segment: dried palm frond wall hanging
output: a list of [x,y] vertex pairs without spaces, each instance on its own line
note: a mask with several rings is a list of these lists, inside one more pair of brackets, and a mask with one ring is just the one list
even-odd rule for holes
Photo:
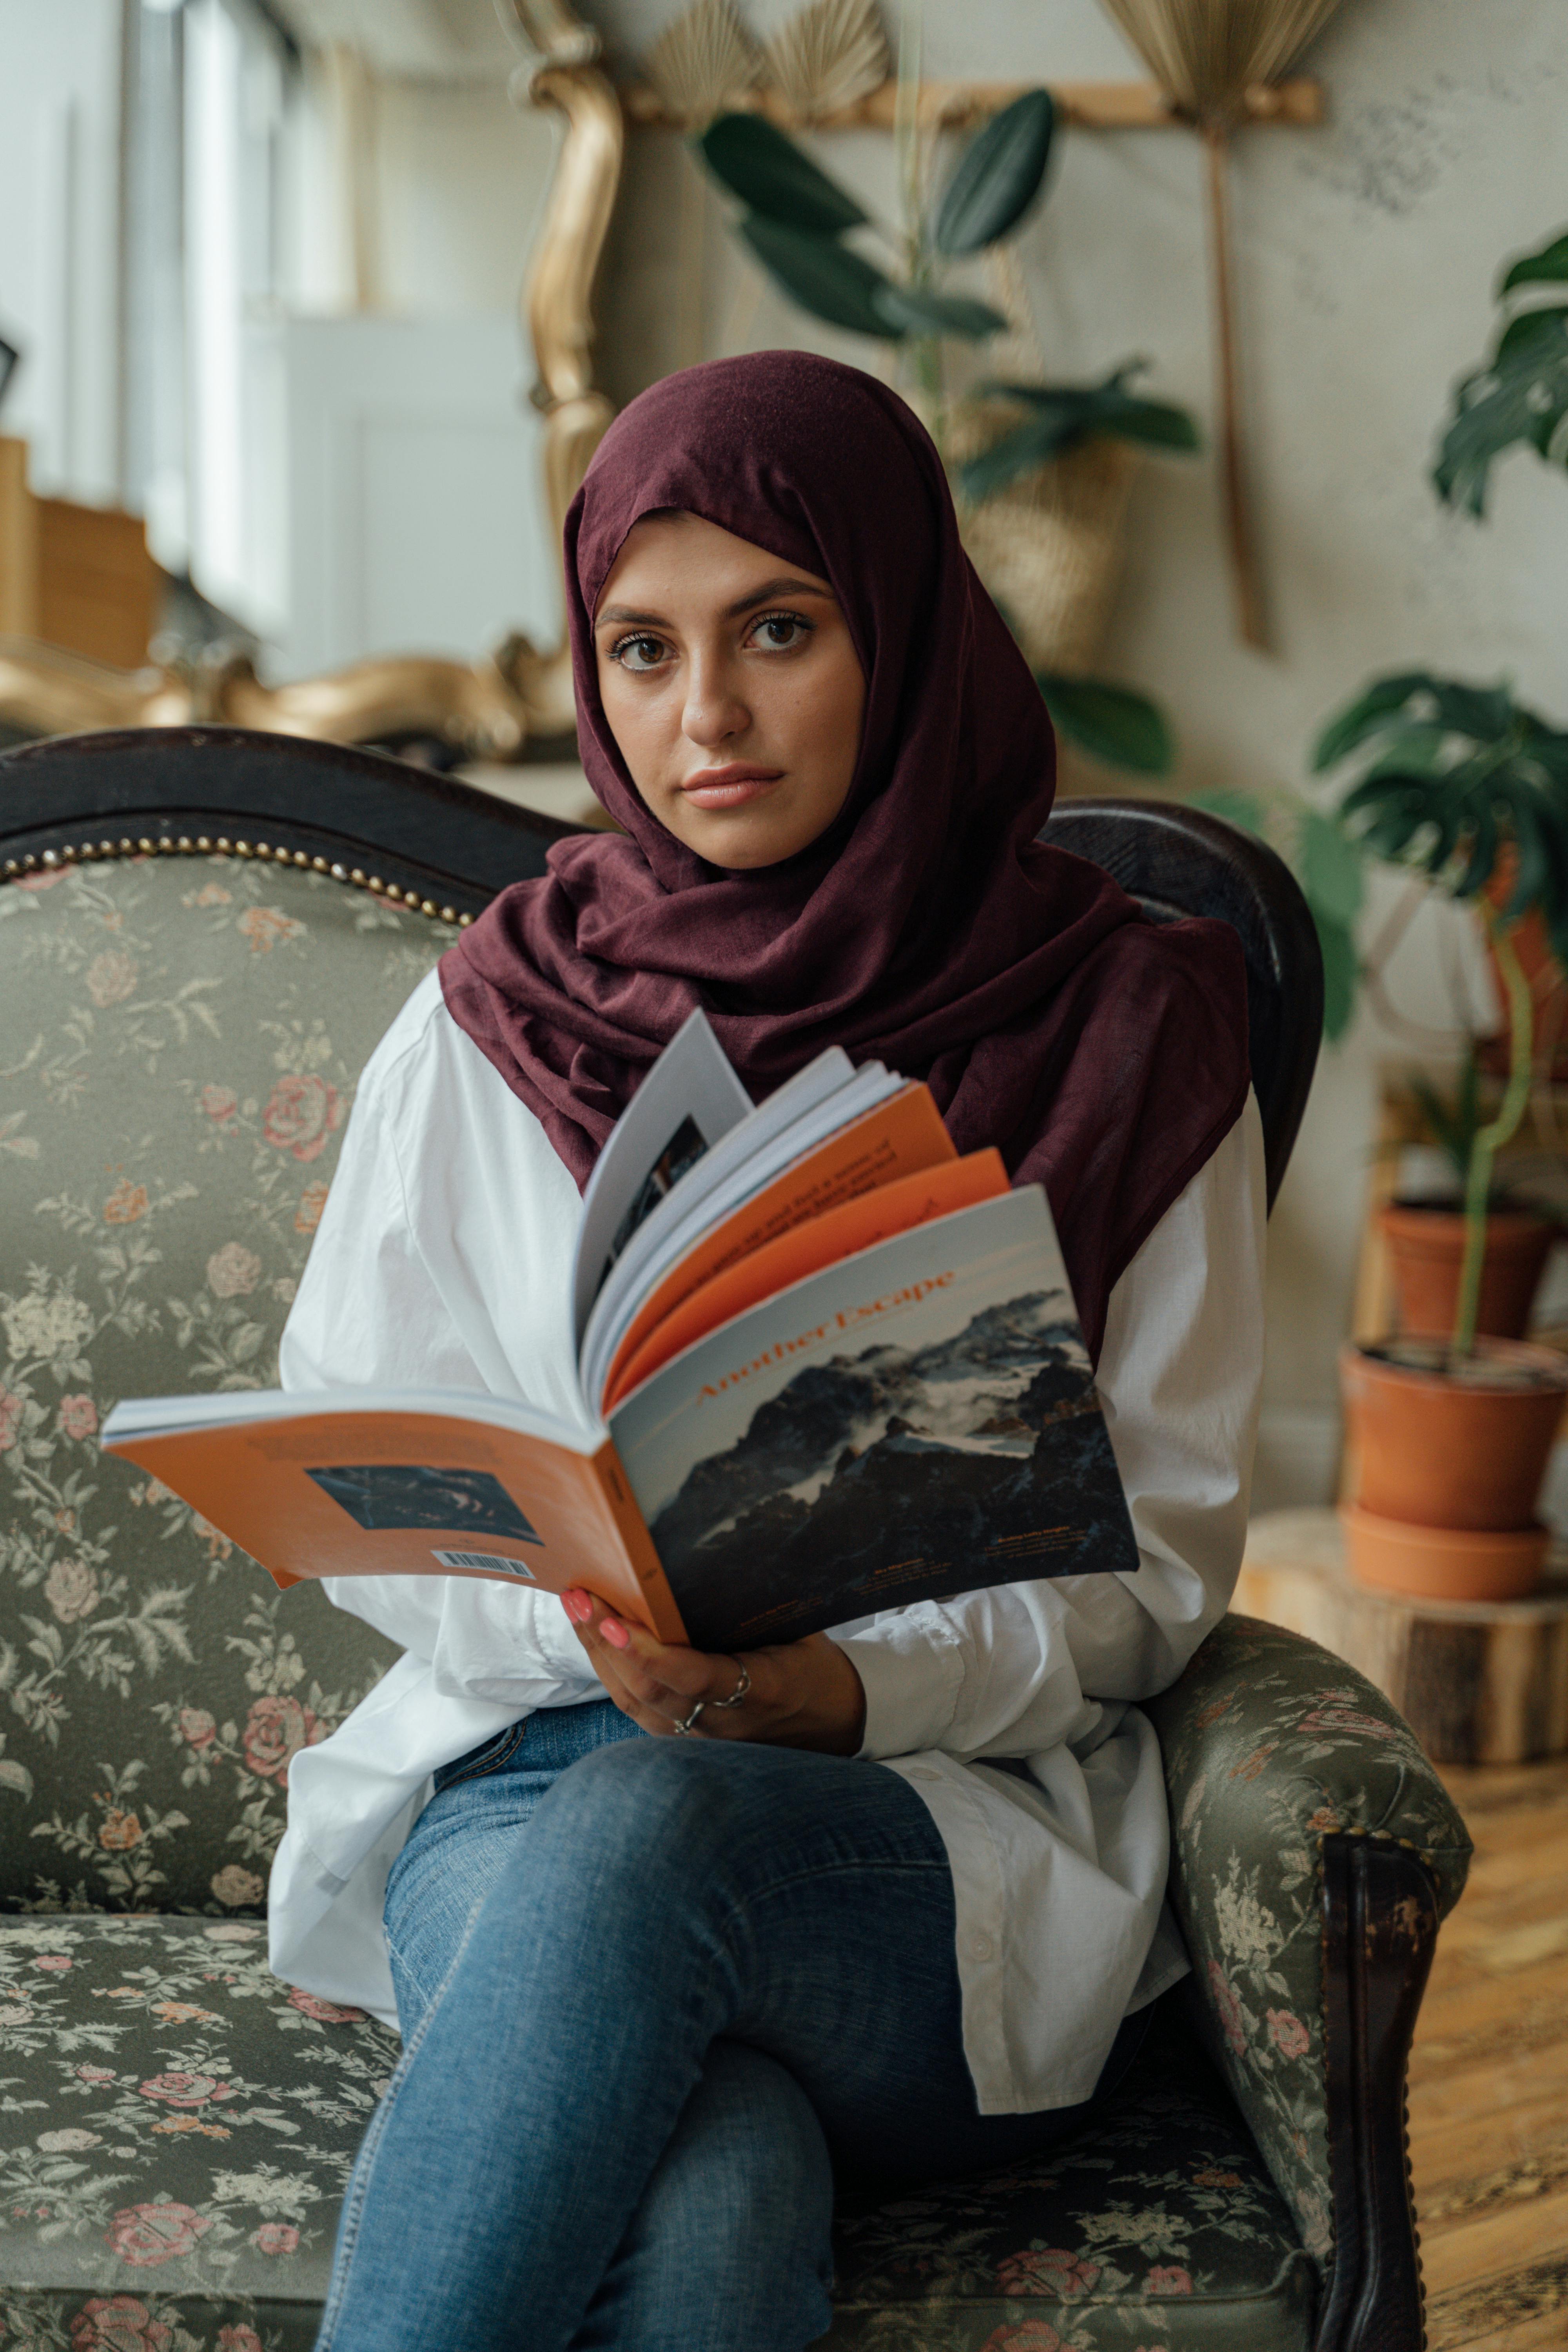
[[[889,79],[892,60],[875,0],[810,0],[760,48],[754,44],[732,0],[694,0],[667,26],[644,61],[644,71],[669,121],[693,135],[764,82],[800,124],[813,124],[853,107]],[[682,161],[679,274],[681,295],[679,341],[682,363],[690,364],[703,356],[702,312],[707,184],[689,152]],[[753,278],[747,289],[753,304],[762,285]]]
[[1240,366],[1228,182],[1228,152],[1231,131],[1247,116],[1247,92],[1277,79],[1333,13],[1340,0],[1102,0],[1103,7],[1127,36],[1172,102],[1194,122],[1205,145],[1224,495],[1239,633],[1248,644],[1267,644],[1266,608],[1249,499],[1241,414]]
[[[670,118],[689,134],[700,132],[718,114],[742,100],[762,78],[763,59],[731,0],[692,0],[692,4],[667,26],[645,59],[645,73]],[[705,225],[710,200],[706,184],[688,151],[680,158],[680,209],[678,236],[679,346],[681,365],[694,364],[703,357],[702,300],[705,267]]]

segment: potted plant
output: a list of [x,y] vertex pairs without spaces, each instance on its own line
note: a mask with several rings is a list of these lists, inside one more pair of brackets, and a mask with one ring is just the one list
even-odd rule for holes
[[1551,1349],[1479,1335],[1479,1305],[1496,1154],[1517,1132],[1529,1102],[1534,1058],[1535,1000],[1515,943],[1520,919],[1534,911],[1560,957],[1568,944],[1568,737],[1519,704],[1504,687],[1485,689],[1415,672],[1377,681],[1324,730],[1313,762],[1321,772],[1353,760],[1357,772],[1340,801],[1340,821],[1361,851],[1418,875],[1474,908],[1495,961],[1509,1014],[1505,1076],[1499,1108],[1465,1139],[1464,1242],[1452,1327],[1441,1336],[1407,1333],[1344,1350],[1342,1368],[1348,1429],[1358,1457],[1357,1496],[1345,1514],[1351,1566],[1365,1580],[1438,1598],[1501,1598],[1528,1591],[1538,1579],[1550,1538],[1533,1513],[1568,1387],[1568,1360]]
[[[693,142],[710,171],[740,206],[735,230],[764,271],[789,298],[824,322],[905,347],[912,394],[948,463],[972,559],[1016,630],[1060,733],[1097,758],[1144,773],[1166,773],[1175,747],[1163,714],[1146,696],[1083,673],[1114,588],[1120,528],[1134,446],[1188,452],[1199,446],[1194,423],[1184,410],[1138,394],[1131,383],[1145,362],[1129,361],[1097,385],[988,380],[961,394],[949,384],[948,344],[982,342],[1009,326],[1001,311],[945,282],[952,264],[998,249],[1021,226],[1043,190],[1056,120],[1048,90],[1029,90],[992,118],[965,147],[937,200],[926,202],[911,130],[905,142],[903,233],[879,228],[857,199],[763,115],[737,110],[719,114]],[[881,236],[892,267],[885,268],[847,240],[861,231]]]
[[[1458,1190],[1394,1198],[1380,1212],[1379,1223],[1390,1260],[1400,1331],[1440,1336],[1451,1331],[1457,1320],[1467,1233],[1464,1205],[1482,1131],[1479,1057],[1472,1042],[1452,1098],[1444,1097],[1423,1073],[1414,1073],[1408,1082],[1428,1132],[1447,1162]],[[1494,1179],[1487,1200],[1485,1239],[1476,1312],[1476,1330],[1483,1336],[1523,1339],[1544,1267],[1559,1229],[1557,1221],[1512,1193],[1506,1178]]]

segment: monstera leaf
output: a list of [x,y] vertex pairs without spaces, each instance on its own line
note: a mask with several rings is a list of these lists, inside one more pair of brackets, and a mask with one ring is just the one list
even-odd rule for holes
[[[1568,303],[1514,308],[1488,364],[1460,383],[1432,478],[1443,501],[1483,514],[1492,463],[1514,445],[1530,445],[1548,462],[1568,466]],[[1512,265],[1498,290],[1505,301],[1520,289],[1568,282],[1568,233]]]

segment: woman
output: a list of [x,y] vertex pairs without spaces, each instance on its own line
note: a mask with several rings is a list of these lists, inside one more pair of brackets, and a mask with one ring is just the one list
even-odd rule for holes
[[1223,925],[1154,928],[1099,869],[1035,843],[1052,800],[1052,740],[1039,693],[962,552],[941,463],[918,422],[885,387],[835,362],[773,352],[673,376],[634,403],[605,436],[567,522],[568,593],[584,767],[623,835],[582,836],[552,851],[548,877],[508,890],[416,992],[370,1063],[284,1349],[285,1382],[486,1387],[574,1412],[565,1278],[581,1184],[646,1068],[699,1003],[758,1097],[830,1043],[929,1080],[960,1151],[990,1143],[1051,1199],[1141,1547],[1136,1573],[1064,1576],[906,1608],[739,1659],[660,1645],[595,1602],[454,1579],[353,1580],[327,1589],[407,1653],[337,1735],[293,1760],[289,1830],[273,1877],[273,1965],[297,1984],[397,2015],[405,2053],[368,2134],[345,2208],[322,2350],[797,2352],[826,2329],[833,2179],[929,2179],[1028,2154],[1072,2126],[1131,2058],[1148,2005],[1187,1965],[1163,1904],[1167,1822],[1156,1740],[1131,1702],[1167,1685],[1226,1606],[1240,1555],[1261,1348],[1262,1170],[1237,941]]

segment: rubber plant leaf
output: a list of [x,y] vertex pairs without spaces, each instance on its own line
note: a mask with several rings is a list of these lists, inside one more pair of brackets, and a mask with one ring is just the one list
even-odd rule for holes
[[1500,292],[1505,294],[1524,284],[1568,281],[1568,232],[1552,240],[1535,253],[1525,256],[1512,265],[1502,278]]
[[1056,386],[994,381],[980,387],[984,395],[1016,402],[1033,413],[962,467],[959,480],[966,495],[977,501],[993,495],[1017,478],[1097,434],[1170,449],[1193,450],[1200,445],[1192,417],[1173,405],[1142,399],[1123,387],[1131,364],[1096,386]]
[[741,233],[760,262],[785,294],[825,322],[889,341],[903,341],[904,331],[878,309],[873,298],[892,285],[879,270],[830,236],[816,235],[752,215],[742,219]]
[[832,236],[866,223],[868,217],[852,195],[816,166],[796,144],[763,116],[744,112],[730,112],[718,116],[695,142],[712,174],[742,201],[751,214],[791,228]]
[[975,341],[1005,329],[1007,319],[988,305],[973,299],[911,288],[889,281],[873,295],[874,306],[899,334],[924,337],[951,335]]
[[1098,761],[1135,772],[1154,775],[1168,774],[1174,763],[1175,745],[1169,726],[1158,706],[1136,691],[1099,680],[1039,672],[1036,678],[1058,731]]
[[1403,710],[1417,694],[1433,690],[1433,682],[1426,673],[1407,673],[1374,680],[1360,697],[1326,724],[1313,749],[1310,764],[1314,772],[1321,772],[1335,765],[1351,751],[1386,727],[1393,714]]
[[1041,190],[1052,144],[1057,112],[1049,91],[1043,88],[1027,91],[997,114],[969,142],[938,206],[931,239],[940,253],[953,257],[977,252],[997,242],[1020,223]]

